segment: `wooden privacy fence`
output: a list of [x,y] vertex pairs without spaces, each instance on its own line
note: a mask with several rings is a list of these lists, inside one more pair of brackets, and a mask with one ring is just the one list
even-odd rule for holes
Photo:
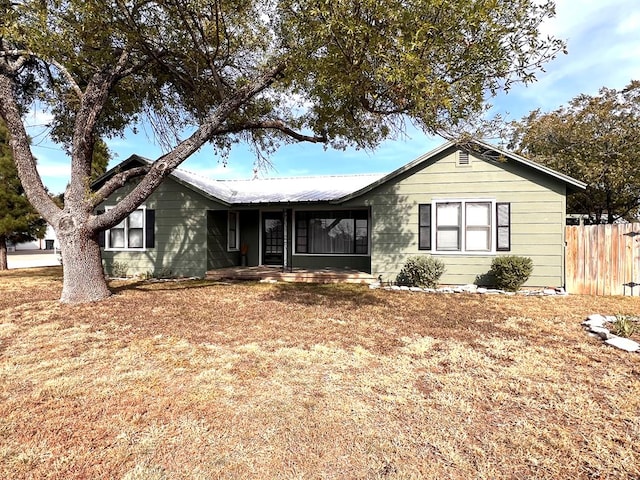
[[579,294],[606,295],[640,295],[640,223],[580,226],[566,226],[566,288],[568,293]]

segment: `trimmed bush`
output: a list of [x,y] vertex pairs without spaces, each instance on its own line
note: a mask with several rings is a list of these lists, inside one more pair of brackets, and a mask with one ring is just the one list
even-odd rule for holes
[[439,280],[445,270],[445,264],[439,259],[428,256],[416,256],[409,258],[395,279],[398,285],[419,287],[426,288],[436,288]]
[[510,255],[512,256],[499,256],[493,259],[490,273],[495,277],[497,288],[509,291],[516,291],[527,281],[533,270],[533,264],[531,258]]

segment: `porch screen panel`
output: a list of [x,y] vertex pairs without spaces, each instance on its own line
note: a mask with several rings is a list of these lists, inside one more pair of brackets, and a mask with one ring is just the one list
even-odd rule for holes
[[368,254],[368,211],[328,211],[326,212],[296,212],[296,252],[314,254]]

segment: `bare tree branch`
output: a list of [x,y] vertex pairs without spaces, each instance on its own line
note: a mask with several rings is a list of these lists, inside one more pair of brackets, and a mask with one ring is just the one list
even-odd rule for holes
[[109,196],[118,189],[126,185],[126,184],[130,179],[142,176],[149,172],[150,166],[141,166],[143,167],[138,167],[119,172],[114,175],[101,187],[92,195],[92,205],[94,208],[104,201]]
[[326,134],[319,136],[312,136],[303,134],[292,129],[285,124],[282,120],[272,119],[253,122],[243,122],[242,124],[223,128],[217,130],[215,135],[219,135],[229,133],[237,133],[241,131],[265,129],[266,130],[277,130],[294,139],[301,142],[320,143],[326,143],[328,140]]

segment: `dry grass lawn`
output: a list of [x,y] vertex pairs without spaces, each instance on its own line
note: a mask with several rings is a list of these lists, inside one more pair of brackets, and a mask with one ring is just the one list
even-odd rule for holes
[[586,335],[579,324],[588,313],[640,314],[640,298],[590,297],[541,298],[467,295],[428,295],[369,290],[358,286],[219,284],[203,282],[113,284],[117,294],[103,302],[85,306],[59,305],[61,270],[52,268],[3,272],[0,279],[0,478],[13,479],[335,479],[547,479],[640,478],[640,355],[615,350]]

